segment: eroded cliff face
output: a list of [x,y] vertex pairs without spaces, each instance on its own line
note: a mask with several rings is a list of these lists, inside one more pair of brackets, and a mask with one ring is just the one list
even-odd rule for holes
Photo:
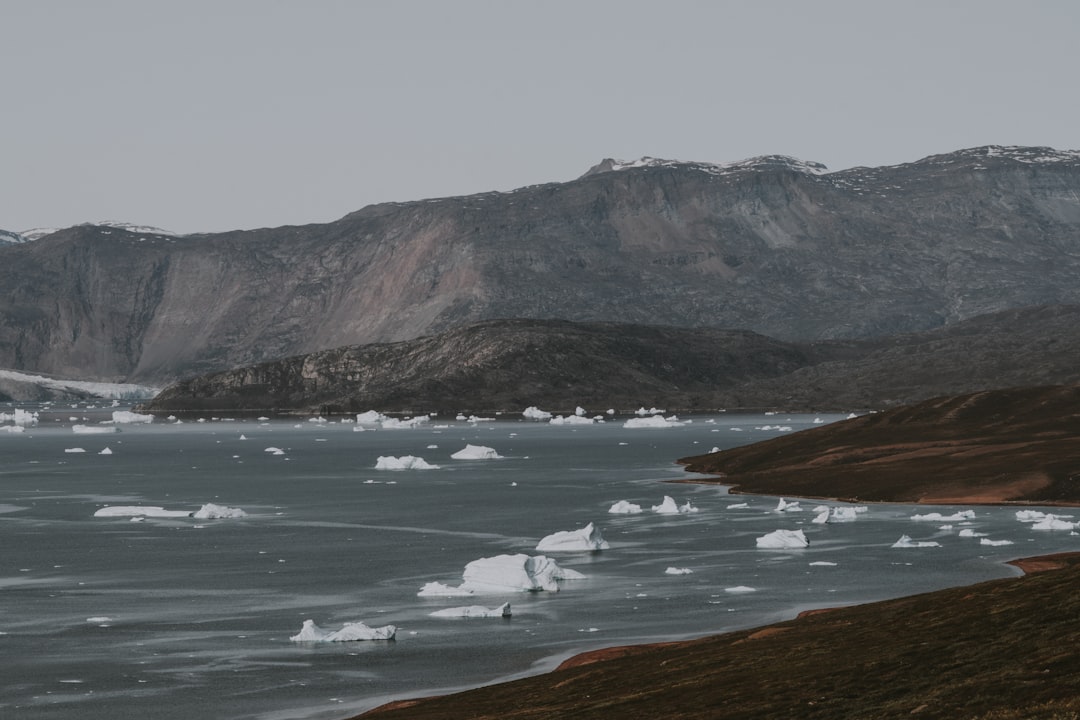
[[483,319],[518,317],[742,328],[789,340],[869,337],[928,329],[989,312],[1042,303],[1080,302],[1080,155],[1043,149],[990,147],[963,151],[900,166],[825,173],[818,167],[785,158],[763,158],[727,166],[653,161],[631,167],[603,166],[574,181],[475,196],[373,206],[327,224],[181,237],[132,233],[116,228],[78,226],[28,244],[0,247],[0,366],[112,381],[164,382],[180,377],[338,346],[410,339]]

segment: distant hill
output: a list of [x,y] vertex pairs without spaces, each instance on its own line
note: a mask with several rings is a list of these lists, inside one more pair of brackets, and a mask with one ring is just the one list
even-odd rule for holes
[[232,410],[300,412],[425,411],[519,412],[532,404],[551,411],[569,412],[579,405],[598,413],[610,408],[626,413],[644,405],[674,411],[698,411],[731,408],[836,409],[881,408],[942,395],[1027,384],[1080,382],[1080,306],[1055,306],[1012,311],[978,318],[927,333],[855,342],[788,343],[745,331],[532,320],[487,321],[412,341],[339,348],[192,378],[167,387],[148,407],[158,412]]
[[24,244],[0,245],[0,366],[70,377],[159,384],[176,378],[347,345],[408,340],[488,319],[521,318],[745,329],[789,342],[868,338],[930,330],[984,314],[1036,304],[1080,304],[1080,153],[1040,148],[986,146],[894,166],[829,172],[820,165],[775,155],[722,165],[649,159],[627,163],[607,160],[576,180],[479,195],[370,206],[331,223],[180,237],[104,226],[75,226]]

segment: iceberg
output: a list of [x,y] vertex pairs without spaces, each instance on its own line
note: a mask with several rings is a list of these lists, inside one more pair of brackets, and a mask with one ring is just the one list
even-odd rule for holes
[[595,423],[595,419],[574,415],[564,417],[560,415],[554,417],[549,420],[549,424],[558,426],[563,425],[591,425]]
[[775,510],[777,512],[800,512],[802,509],[798,501],[788,503],[784,498],[780,498]]
[[733,509],[741,509],[750,507],[748,503],[737,503],[730,505],[728,505],[726,509],[730,510]]
[[278,456],[285,455],[285,451],[280,448],[271,446],[264,449],[264,452],[274,455]]
[[119,432],[119,428],[115,425],[93,426],[84,425],[80,424],[72,425],[72,432],[75,434],[106,434]]
[[105,448],[101,450],[98,454],[101,455],[109,455],[113,454],[111,450],[107,445]]
[[478,559],[467,564],[462,575],[463,583],[456,588],[439,583],[427,583],[420,589],[419,596],[461,596],[477,594],[499,594],[536,591],[559,592],[559,581],[585,579],[584,575],[576,571],[560,567],[555,561],[543,555],[533,556],[514,554]]
[[758,548],[765,549],[775,549],[804,548],[809,546],[809,541],[802,530],[789,530],[779,529],[756,539],[756,544]]
[[199,510],[192,514],[192,517],[198,519],[223,519],[242,518],[247,516],[247,513],[242,509],[223,506],[212,503],[205,503]]
[[1001,540],[993,540],[985,537],[980,540],[980,544],[986,546],[1005,546],[1014,544],[1013,541],[1005,539]]
[[665,574],[674,575],[681,575],[692,574],[693,570],[689,568],[680,568],[671,566],[665,569]]
[[191,517],[193,512],[185,510],[167,510],[159,506],[107,506],[99,509],[94,513],[94,517],[155,517],[160,518],[183,517]]
[[609,549],[609,543],[603,539],[599,530],[590,522],[582,529],[571,531],[560,531],[544,537],[537,545],[535,550],[545,552],[570,552],[595,551]]
[[11,422],[18,427],[22,427],[37,426],[39,419],[39,413],[16,408],[10,413],[0,413],[0,422]]
[[523,411],[522,414],[524,418],[540,421],[544,421],[552,419],[552,413],[541,410],[535,406],[530,406]]
[[955,522],[975,518],[975,512],[971,510],[959,511],[951,515],[946,516],[940,513],[932,513],[910,516],[913,521],[934,521]]
[[826,509],[819,511],[817,515],[813,518],[811,522],[815,524],[825,524],[829,522],[830,516],[830,511],[826,507]]
[[404,456],[400,457],[388,456],[378,456],[375,468],[377,470],[403,470],[416,469],[420,470],[433,469],[439,469],[439,466],[428,463],[422,457],[412,456]]
[[1031,530],[1072,530],[1079,524],[1071,522],[1048,512],[1042,519],[1031,525]]
[[637,514],[642,512],[641,506],[625,500],[620,500],[615,503],[609,508],[608,513],[613,514]]
[[115,424],[129,424],[144,423],[148,424],[153,422],[155,416],[148,414],[142,414],[129,411],[112,411],[112,422]]
[[372,410],[356,415],[356,422],[363,424],[378,424],[390,418],[374,410]]
[[940,543],[933,541],[914,541],[907,535],[903,535],[890,547],[895,548],[910,548],[933,547],[939,547]]
[[329,631],[319,627],[311,619],[304,621],[301,631],[288,639],[294,642],[338,642],[376,640],[394,640],[396,633],[396,626],[390,625],[374,628],[368,626],[361,622],[346,622],[340,631]]
[[752,593],[757,591],[756,589],[748,586],[744,586],[740,585],[723,589],[725,592],[733,594],[739,594]]
[[661,514],[682,514],[698,512],[700,510],[695,507],[688,501],[682,506],[678,506],[670,496],[664,496],[662,503],[651,507],[652,511]]
[[426,423],[431,419],[426,415],[422,415],[406,419],[387,418],[381,421],[381,427],[384,429],[412,429]]
[[451,454],[451,458],[455,459],[464,460],[495,459],[503,458],[492,448],[484,446],[475,446],[467,443],[463,449]]
[[635,411],[635,414],[641,416],[659,415],[665,412],[665,410],[659,409],[653,407],[648,410],[641,406],[639,409]]
[[25,432],[25,427],[18,425],[11,425],[9,426],[0,426],[0,431],[8,432],[10,434],[22,433]]
[[508,602],[496,608],[489,608],[477,605],[460,607],[448,608],[430,613],[430,616],[444,618],[480,618],[503,617],[512,617],[510,603]]
[[645,417],[632,418],[625,421],[622,427],[631,429],[638,428],[664,428],[680,426],[686,424],[678,420],[676,415],[665,418],[661,415],[653,415]]
[[959,531],[958,536],[961,537],[984,537],[986,533],[980,533],[970,528],[966,528]]
[[79,447],[75,447],[71,448],[67,448],[63,451],[66,453],[73,454],[81,453],[85,453],[87,451],[83,448]]

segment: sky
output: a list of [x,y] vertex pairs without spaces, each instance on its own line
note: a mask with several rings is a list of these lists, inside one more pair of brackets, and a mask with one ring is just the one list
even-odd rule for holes
[[0,129],[0,228],[13,231],[99,221],[124,221],[188,233],[328,222],[372,203],[463,195],[574,179],[606,157],[629,160],[643,156],[721,163],[767,154],[783,154],[826,164],[831,170],[912,162],[929,155],[992,143],[1080,149],[1080,94],[1075,90],[1080,51],[1080,3],[1070,0],[904,0],[744,0],[392,0],[0,0]]

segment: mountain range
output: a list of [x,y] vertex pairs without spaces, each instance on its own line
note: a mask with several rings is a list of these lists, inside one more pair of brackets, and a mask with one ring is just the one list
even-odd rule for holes
[[25,243],[0,245],[0,367],[94,380],[162,384],[184,377],[344,346],[414,340],[484,320],[522,318],[750,331],[784,342],[858,341],[943,328],[982,315],[1036,305],[1080,304],[1080,153],[1042,148],[988,146],[934,156],[903,165],[829,172],[821,165],[773,155],[725,165],[645,159],[629,163],[604,161],[576,180],[479,195],[369,206],[331,223],[185,236],[99,225],[74,226]]

